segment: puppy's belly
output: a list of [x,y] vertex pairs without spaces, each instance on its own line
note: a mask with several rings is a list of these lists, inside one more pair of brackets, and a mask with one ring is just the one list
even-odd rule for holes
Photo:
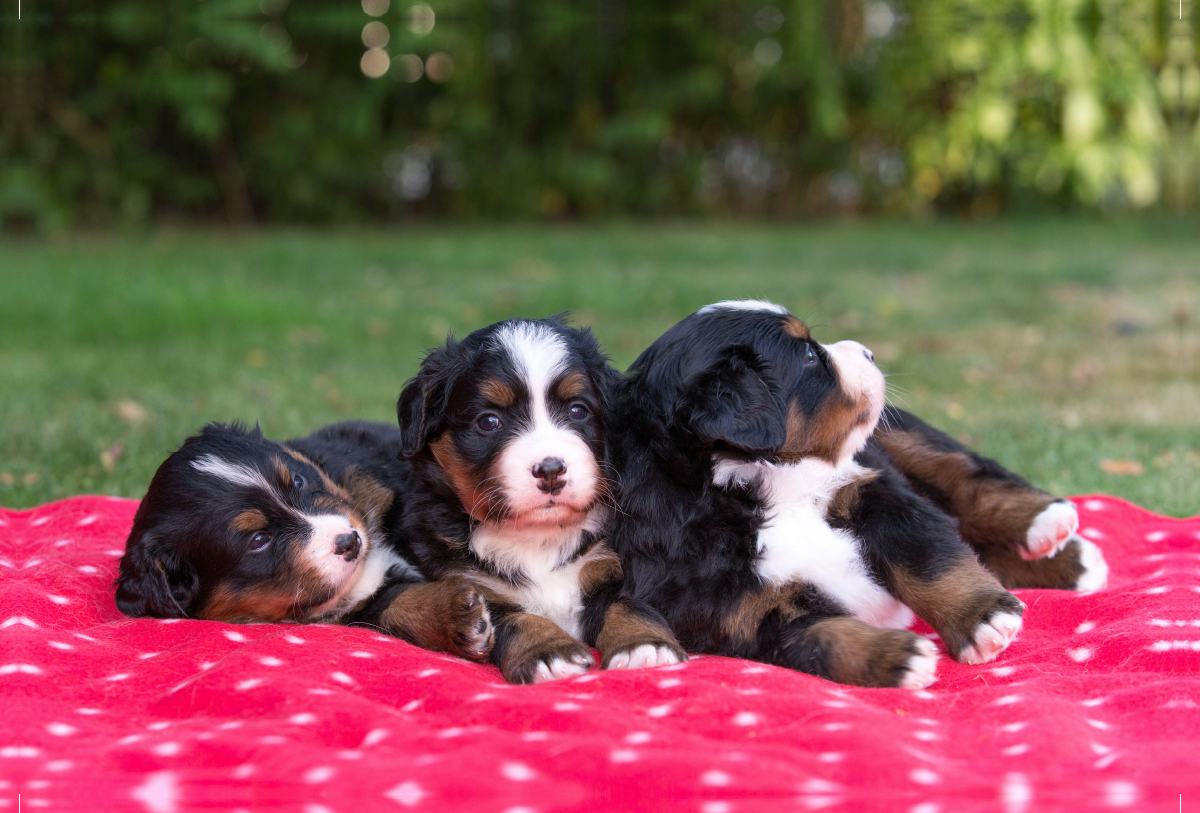
[[801,581],[814,585],[841,604],[854,616],[875,626],[900,629],[909,627],[914,618],[912,611],[872,579],[860,554],[857,542],[851,534],[831,528],[813,508],[806,506],[777,506],[774,514],[759,532],[757,541],[760,555],[756,568],[760,577],[773,584]]

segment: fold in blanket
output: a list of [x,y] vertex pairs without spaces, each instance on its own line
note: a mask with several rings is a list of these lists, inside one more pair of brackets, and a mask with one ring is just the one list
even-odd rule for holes
[[939,813],[1118,809],[1175,811],[1200,805],[1196,750],[1200,725],[1200,518],[1172,521],[1109,497],[1078,497],[1082,534],[1102,547],[1112,569],[1108,588],[1090,595],[1028,589],[1017,593],[1029,605],[1021,638],[995,663],[976,668],[941,658],[938,681],[926,691],[854,689],[765,665],[712,656],[646,671],[600,673],[534,686],[509,686],[494,668],[423,651],[370,630],[318,625],[247,625],[123,618],[114,607],[111,585],[137,502],[85,496],[22,512],[0,511],[0,808],[32,808],[166,812],[208,808],[353,813],[367,809],[444,811],[685,810],[703,813],[790,809],[875,810]]

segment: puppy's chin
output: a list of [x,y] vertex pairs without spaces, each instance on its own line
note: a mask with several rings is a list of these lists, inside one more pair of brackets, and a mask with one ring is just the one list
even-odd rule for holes
[[364,566],[367,559],[367,548],[354,562],[354,567],[348,570],[340,580],[332,580],[325,576],[304,603],[296,607],[297,620],[307,622],[324,616],[336,610],[343,601],[354,589],[363,576]]
[[586,521],[590,513],[591,505],[580,507],[576,505],[559,501],[549,501],[545,504],[516,513],[512,513],[503,520],[502,524],[513,529],[569,527],[580,525]]

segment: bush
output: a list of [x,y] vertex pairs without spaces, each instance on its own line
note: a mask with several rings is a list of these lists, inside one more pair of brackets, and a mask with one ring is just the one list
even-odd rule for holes
[[6,29],[4,84],[10,88],[0,129],[0,216],[9,227],[112,223],[172,218],[321,222],[425,216],[566,217],[724,213],[786,217],[842,210],[903,211],[965,208],[979,215],[1020,206],[1131,208],[1192,205],[1196,184],[1200,82],[1193,19],[1173,20],[1166,3],[1033,0],[915,0],[902,8],[892,0],[696,0],[684,4],[662,0],[433,0],[417,3],[256,0],[95,0],[89,5],[49,0],[37,4],[35,18]]

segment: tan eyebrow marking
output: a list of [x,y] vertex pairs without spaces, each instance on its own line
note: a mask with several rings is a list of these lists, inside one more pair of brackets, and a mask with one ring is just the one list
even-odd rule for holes
[[580,371],[573,371],[561,379],[558,383],[555,390],[558,397],[563,400],[569,400],[578,396],[586,392],[588,385],[587,379]]
[[276,474],[281,484],[285,487],[290,487],[293,482],[293,475],[290,469],[284,461],[280,458],[275,458],[276,470]]
[[784,332],[793,337],[799,339],[808,340],[811,338],[809,329],[802,321],[793,316],[788,316],[782,321],[782,325]]
[[252,509],[241,512],[235,517],[231,523],[231,527],[236,531],[243,533],[262,530],[268,526],[267,520],[264,514],[260,511]]
[[494,378],[489,378],[482,383],[480,389],[481,394],[495,405],[502,408],[510,408],[515,401],[515,394],[510,386]]

